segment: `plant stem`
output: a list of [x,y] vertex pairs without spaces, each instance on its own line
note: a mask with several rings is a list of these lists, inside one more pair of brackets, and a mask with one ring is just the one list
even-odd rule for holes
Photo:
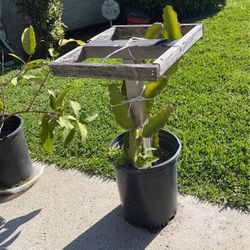
[[50,70],[49,70],[41,84],[38,90],[31,101],[26,111],[30,111],[32,107],[32,106],[34,103],[36,99],[40,93],[42,89],[43,88],[45,83],[49,76],[50,72]]
[[4,116],[5,110],[5,98],[4,89],[4,85],[1,81],[0,83],[0,88],[1,96],[1,100],[3,104],[3,108],[1,112],[1,116]]
[[27,64],[28,63],[29,63],[33,55],[34,54],[31,54],[25,64],[22,65],[21,68],[17,74],[12,78],[9,78],[11,79],[4,83],[4,85],[5,85],[9,84],[12,80],[13,79],[17,77],[18,79],[18,76],[22,73],[25,68],[25,67]]
[[[1,133],[3,126],[2,117],[4,117],[5,111],[5,100],[4,87],[4,83],[0,82],[1,99],[3,106],[1,113],[0,120],[0,133]],[[3,76],[4,72],[4,52],[5,51],[1,50],[2,55],[1,68],[1,73]]]
[[18,115],[26,113],[32,113],[41,114],[45,114],[53,116],[56,116],[57,111],[56,113],[56,111],[52,112],[40,110],[21,110],[23,111],[19,111],[11,114],[5,117],[2,121],[2,123],[6,122],[8,120],[12,117]]

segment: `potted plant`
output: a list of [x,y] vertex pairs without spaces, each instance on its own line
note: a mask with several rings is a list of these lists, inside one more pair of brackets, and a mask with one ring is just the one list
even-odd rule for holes
[[[109,85],[109,91],[112,108],[115,118],[118,124],[127,131],[119,135],[111,141],[109,155],[114,164],[120,197],[126,220],[135,225],[149,228],[153,230],[163,227],[174,217],[177,209],[177,159],[181,150],[181,144],[178,138],[172,133],[163,129],[173,111],[173,107],[170,103],[160,112],[155,115],[152,111],[154,100],[162,91],[166,86],[168,80],[178,67],[178,63],[175,63],[158,82],[150,82],[146,84],[141,95],[131,99],[127,98],[128,87],[124,81],[121,87],[116,84]],[[173,10],[171,6],[166,6],[163,13],[164,23],[154,23],[146,32],[145,37],[149,39],[163,38],[164,39],[180,39],[182,36],[176,13]],[[140,120],[142,117],[145,122],[141,123]],[[137,109],[135,113],[135,105],[137,105]]]
[[[22,38],[22,43],[24,51],[29,55],[29,59],[25,62],[21,58],[14,54],[9,54],[22,63],[21,69],[14,77],[4,82],[0,82],[0,189],[8,188],[28,179],[31,175],[32,171],[32,163],[23,133],[23,119],[18,115],[35,113],[42,116],[39,133],[42,146],[47,152],[52,153],[54,148],[55,136],[55,130],[59,127],[62,131],[63,143],[67,144],[71,142],[77,130],[80,132],[82,141],[86,140],[87,133],[86,124],[96,118],[97,114],[81,114],[81,107],[79,103],[74,101],[66,100],[67,93],[74,87],[68,86],[60,92],[56,93],[51,90],[45,91],[45,85],[50,73],[46,60],[40,59],[30,60],[35,52],[37,44],[34,30],[31,25],[23,31]],[[34,85],[34,96],[27,96],[28,104],[26,109],[14,110],[19,107],[10,107],[8,101],[8,93],[6,89],[9,85],[13,87],[21,86],[27,82],[32,82]],[[48,93],[49,104],[46,110],[33,108],[38,96],[43,93]],[[33,72],[39,69],[46,73],[41,76]]]

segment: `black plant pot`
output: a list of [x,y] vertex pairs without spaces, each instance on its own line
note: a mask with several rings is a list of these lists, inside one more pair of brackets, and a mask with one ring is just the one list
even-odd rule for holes
[[[122,206],[124,211],[125,219],[129,222],[134,225],[148,228],[152,230],[158,229],[164,227],[175,216],[177,209],[177,159],[181,150],[181,144],[178,138],[173,134],[162,129],[159,134],[159,139],[160,147],[164,150],[171,152],[170,158],[166,161],[147,169],[141,169],[125,166],[116,166],[116,177]],[[110,147],[117,148],[122,147],[124,137],[127,132],[119,135],[111,142]]]
[[32,164],[28,149],[25,140],[23,132],[23,126],[21,117],[13,116],[4,124],[0,138],[0,187],[9,187],[14,185],[28,178],[32,173]]

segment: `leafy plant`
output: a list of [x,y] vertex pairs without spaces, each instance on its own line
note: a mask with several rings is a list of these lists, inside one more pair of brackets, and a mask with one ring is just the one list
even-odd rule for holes
[[[146,108],[146,116],[149,117],[146,123],[138,125],[134,116],[131,112],[131,108],[132,102],[136,102],[136,100],[128,100],[126,92],[126,87],[124,83],[121,90],[117,85],[113,84],[109,86],[110,99],[114,115],[117,122],[122,128],[129,130],[128,136],[125,140],[124,147],[124,153],[127,155],[129,163],[136,167],[150,167],[153,163],[158,161],[157,155],[159,147],[159,138],[158,131],[167,123],[170,116],[173,111],[173,106],[170,104],[165,107],[162,111],[157,114],[152,116],[150,113],[155,97],[160,94],[167,84],[167,81],[178,68],[178,63],[175,63],[158,82],[153,82],[147,83],[145,88],[141,97],[145,98],[144,101],[147,101]],[[150,39],[162,38],[169,39],[178,39],[182,37],[180,26],[176,14],[171,6],[166,6],[163,12],[163,23],[155,23],[146,31],[145,38]],[[148,148],[147,144],[153,145]],[[140,114],[142,118],[144,114]],[[146,139],[149,143],[145,143]]]
[[68,39],[67,39],[64,38],[59,40],[57,46],[51,47],[48,50],[49,54],[51,58],[55,59],[70,51],[78,46],[81,46],[85,43],[81,40],[77,40],[72,38]]
[[[60,92],[56,94],[53,90],[48,90],[49,104],[47,110],[33,109],[34,104],[40,94],[44,91],[46,81],[48,78],[50,73],[47,60],[41,59],[31,60],[33,54],[35,53],[37,45],[35,33],[32,25],[24,30],[22,37],[22,43],[24,51],[29,55],[29,59],[26,62],[14,54],[9,54],[21,62],[22,66],[19,72],[13,77],[7,81],[0,83],[0,138],[4,136],[2,131],[7,121],[14,116],[26,113],[34,113],[42,115],[42,120],[40,126],[40,137],[43,148],[48,152],[52,153],[54,149],[55,135],[55,131],[58,127],[62,129],[62,135],[65,146],[72,141],[75,135],[76,131],[79,131],[81,136],[82,142],[86,139],[87,133],[86,124],[94,120],[97,116],[97,114],[82,114],[80,105],[78,102],[70,100],[66,100],[68,93],[72,90],[73,86],[68,86]],[[13,88],[19,85],[22,86],[22,83],[28,81],[37,84],[37,90],[31,98],[29,103],[26,109],[13,112],[9,112],[12,107],[8,107],[7,97],[5,94],[5,88],[9,85],[13,84]],[[35,75],[33,71],[40,69],[46,70],[46,74],[42,76]]]
[[22,15],[29,17],[30,23],[34,28],[36,35],[37,39],[42,42],[38,46],[38,47],[43,53],[47,53],[48,49],[52,47],[56,47],[60,39],[63,39],[64,33],[62,21],[63,6],[60,0],[41,0],[37,1],[31,0],[13,0],[13,1],[21,11]]

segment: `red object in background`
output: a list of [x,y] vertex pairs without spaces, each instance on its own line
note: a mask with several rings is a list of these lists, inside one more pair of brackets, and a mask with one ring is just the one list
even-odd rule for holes
[[149,24],[150,22],[150,18],[142,18],[130,16],[128,16],[127,19],[128,24]]
[[127,18],[128,25],[129,24],[149,24],[151,20],[150,16],[146,13],[142,11],[135,10],[130,13],[129,14]]

